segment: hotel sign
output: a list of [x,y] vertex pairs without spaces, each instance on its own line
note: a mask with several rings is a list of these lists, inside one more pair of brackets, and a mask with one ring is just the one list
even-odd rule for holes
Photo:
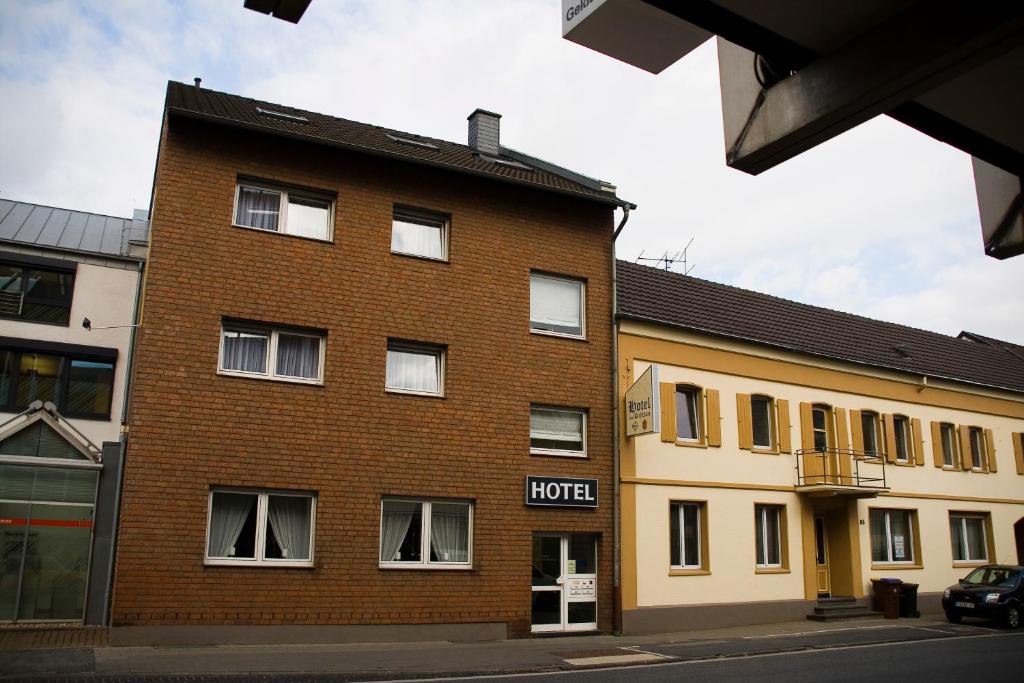
[[625,393],[625,432],[627,437],[656,432],[660,432],[660,411],[658,403],[658,385],[657,366],[652,364],[634,383]]
[[598,479],[592,479],[537,476],[528,475],[525,482],[525,504],[532,506],[549,506],[594,508],[598,507]]

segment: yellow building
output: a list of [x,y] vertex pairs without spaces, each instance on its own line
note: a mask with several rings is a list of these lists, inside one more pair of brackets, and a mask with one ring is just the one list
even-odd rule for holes
[[987,562],[1024,563],[1024,348],[969,333],[951,337],[819,308],[620,261],[618,265],[618,342],[620,402],[633,382],[655,365],[654,432],[627,437],[627,417],[620,420],[621,586],[623,632],[641,633],[804,618],[822,597],[851,597],[864,604],[872,593],[871,579],[896,578],[918,585],[921,610],[939,610],[942,591],[973,567]]

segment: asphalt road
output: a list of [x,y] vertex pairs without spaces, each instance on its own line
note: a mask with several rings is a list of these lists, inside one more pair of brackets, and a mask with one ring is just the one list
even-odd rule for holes
[[931,683],[982,681],[988,683],[1024,681],[1024,632],[945,639],[932,639],[880,645],[849,646],[832,649],[817,649],[795,652],[676,662],[655,665],[549,674],[478,678],[470,679],[478,683],[500,683],[518,679],[532,683],[663,683],[685,681],[708,683],[756,680],[760,683],[842,682],[887,681],[927,681]]

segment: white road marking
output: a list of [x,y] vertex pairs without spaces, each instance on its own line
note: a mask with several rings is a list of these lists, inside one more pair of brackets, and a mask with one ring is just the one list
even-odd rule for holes
[[796,632],[748,636],[744,636],[743,639],[758,639],[775,638],[791,636],[819,635],[827,633],[880,629],[887,629],[903,627],[904,626],[890,625],[882,625],[853,627],[849,627],[830,629],[825,629],[814,631]]
[[586,657],[566,659],[564,661],[569,664],[575,666],[592,666],[597,665],[620,664],[662,661],[670,658],[665,656],[651,653],[637,653],[630,654],[603,656]]

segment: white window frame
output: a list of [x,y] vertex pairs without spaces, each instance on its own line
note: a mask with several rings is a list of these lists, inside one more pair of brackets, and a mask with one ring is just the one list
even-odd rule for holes
[[[292,383],[323,385],[325,360],[326,334],[280,327],[264,326],[256,324],[223,322],[220,331],[218,355],[218,375],[253,378]],[[290,336],[314,338],[319,340],[319,358],[316,378],[306,378],[280,374],[276,372],[278,342],[279,334]],[[237,332],[269,335],[267,355],[265,361],[267,372],[263,373],[237,370],[224,367],[225,332]]]
[[[397,496],[381,498],[378,540],[378,567],[385,569],[446,569],[469,570],[473,569],[474,505],[473,501],[450,499],[429,499]],[[421,505],[421,518],[420,541],[421,545],[420,560],[416,562],[402,561],[384,561],[380,559],[383,534],[384,506],[385,502],[412,503]],[[468,557],[467,562],[430,562],[430,542],[432,507],[434,503],[441,504],[462,505],[468,507],[467,551]]]
[[[967,557],[958,559],[954,554],[953,561],[959,563],[989,563],[988,550],[988,536],[986,520],[986,515],[954,512],[950,512],[950,521],[959,521],[957,532],[960,536],[961,545],[965,550]],[[978,521],[981,527],[982,545],[982,557],[971,557],[973,548],[970,547],[967,531],[967,523],[969,519]],[[955,546],[951,540],[951,545],[955,553]]]
[[[912,435],[911,420],[906,416],[897,414],[893,416],[892,421],[894,434],[893,439],[896,447],[896,451],[893,455],[895,462],[907,464],[914,460],[914,454],[912,448]],[[902,444],[904,452],[904,457],[900,458],[900,447]],[[901,440],[901,431],[898,427],[899,424],[903,424],[902,434],[903,438]]]
[[[327,194],[293,188],[283,185],[246,180],[236,182],[235,193],[232,214],[232,226],[264,233],[274,233],[287,235],[298,238],[324,242],[332,242],[334,233],[336,202],[334,198]],[[280,197],[278,220],[278,230],[270,230],[242,224],[237,222],[238,204],[242,187],[250,189],[277,193]],[[323,237],[317,237],[289,232],[288,227],[288,207],[290,195],[316,201],[328,203],[327,234]]]
[[[984,470],[985,466],[986,448],[984,430],[976,426],[968,426],[968,440],[970,445],[971,455],[971,469],[975,471],[980,471]],[[975,456],[977,456],[977,464],[975,464]]]
[[532,436],[531,440],[530,453],[537,455],[552,455],[568,457],[577,457],[584,458],[588,456],[587,441],[588,419],[588,410],[581,408],[573,408],[540,404],[531,404],[530,406],[532,423],[532,414],[534,409],[568,413],[582,416],[581,425],[582,432],[581,437],[582,450],[535,448],[532,444]]
[[[774,421],[775,407],[775,401],[773,397],[763,394],[752,394],[750,398],[751,402],[751,419],[750,423],[751,437],[751,444],[753,448],[767,450],[774,450],[776,438]],[[767,402],[767,406],[768,444],[757,444],[757,435],[754,426],[754,412],[755,400]]]
[[[204,545],[204,565],[239,566],[313,567],[315,559],[315,534],[317,503],[317,495],[313,493],[264,489],[216,487],[209,490],[207,520],[205,531],[206,537]],[[254,559],[211,557],[209,552],[210,526],[212,517],[213,499],[215,493],[249,494],[257,496],[257,510],[254,553]],[[300,560],[268,558],[264,558],[268,520],[269,496],[305,498],[310,500],[309,559]]]
[[[762,544],[763,556],[756,557],[756,567],[760,569],[778,569],[784,566],[783,542],[784,544],[782,515],[785,509],[783,505],[765,504],[757,503],[755,507],[755,534],[760,529]],[[768,563],[767,560],[770,555],[769,548],[769,537],[767,519],[769,511],[774,512],[777,518],[776,525],[778,532],[778,544],[776,548],[779,559],[779,563]]]
[[[881,418],[880,414],[872,410],[864,410],[860,414],[864,456],[875,457],[882,455],[884,451],[882,447],[883,442],[881,430]],[[872,443],[870,448],[868,447],[869,433]],[[870,431],[868,428],[866,423],[870,423]]]
[[[442,213],[400,205],[394,205],[392,213],[391,240],[390,253],[433,261],[444,262],[449,262],[450,217]],[[394,246],[394,225],[398,221],[428,226],[439,225],[441,233],[442,253],[440,257],[431,256],[409,251],[397,250]]]
[[573,334],[542,329],[534,327],[533,320],[530,320],[530,330],[531,334],[577,339],[586,339],[586,282],[582,279],[565,276],[554,275],[536,271],[530,271],[530,298],[532,307],[533,288],[532,284],[535,278],[540,279],[545,279],[576,284],[579,288],[579,306],[580,334]]
[[[702,550],[703,540],[703,503],[691,501],[670,501],[670,511],[675,507],[674,513],[678,515],[678,523],[679,537],[672,539],[673,544],[678,547],[680,564],[669,564],[674,569],[703,569],[703,554]],[[697,560],[696,564],[686,564],[685,519],[684,508],[691,507],[696,509],[696,541]]]
[[[704,443],[704,412],[703,408],[704,388],[689,384],[676,384],[674,398],[676,414],[676,440],[688,443]],[[679,431],[680,423],[678,419],[678,413],[681,393],[692,399],[692,403],[687,399],[688,405],[692,407],[692,411],[688,411],[690,415],[694,430],[694,437],[683,437]]]
[[[385,356],[385,393],[392,393],[433,397],[445,397],[446,358],[447,352],[446,347],[427,343],[415,342],[393,339],[388,339]],[[433,355],[436,359],[436,365],[438,376],[438,392],[421,391],[399,387],[392,387],[387,384],[387,351],[405,352],[426,355]]]
[[948,468],[952,468],[956,467],[958,440],[956,434],[956,427],[950,423],[940,423],[940,441],[943,452],[943,467]]
[[[901,565],[916,565],[915,532],[914,528],[916,516],[914,510],[873,508],[869,512],[869,546],[871,540],[870,536],[871,532],[870,515],[874,513],[883,515],[885,526],[887,559],[876,560],[872,555],[872,564]],[[909,560],[894,560],[894,538],[892,533],[890,516],[893,512],[907,514],[907,537],[906,542],[909,549]]]

